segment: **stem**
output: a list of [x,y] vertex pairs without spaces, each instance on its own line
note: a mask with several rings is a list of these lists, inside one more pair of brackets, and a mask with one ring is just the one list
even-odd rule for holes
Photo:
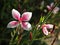
[[[13,40],[15,35],[16,35],[16,33],[18,32],[16,31],[14,35],[11,39],[9,45],[12,45]],[[17,30],[17,27],[16,29]]]
[[19,26],[18,28],[17,26],[15,31],[17,32],[15,32],[13,37],[11,39],[9,45],[12,45],[13,40],[15,36],[18,31]]
[[48,19],[51,15],[51,13],[52,15],[51,10],[47,15],[45,19],[42,24],[44,24]]
[[55,45],[54,44],[57,38],[55,37],[52,43],[51,44],[51,45]]
[[21,35],[18,37],[18,41],[17,45],[19,45],[21,40],[22,40],[23,35]]
[[20,29],[21,25],[19,23],[19,27],[17,28],[19,28],[18,32],[19,32],[18,38],[18,42],[17,45],[19,45],[22,39],[23,35],[22,34],[24,30],[21,28]]
[[[44,21],[43,20],[43,24],[46,22],[51,15],[53,13],[51,13],[54,9],[51,11],[50,10],[46,17]],[[54,7],[55,5],[55,7],[59,5],[58,3],[55,3]]]

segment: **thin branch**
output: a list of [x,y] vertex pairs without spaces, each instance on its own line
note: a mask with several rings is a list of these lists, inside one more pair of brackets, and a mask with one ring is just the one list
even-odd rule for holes
[[57,38],[55,37],[52,43],[51,44],[51,45],[55,45],[54,44]]

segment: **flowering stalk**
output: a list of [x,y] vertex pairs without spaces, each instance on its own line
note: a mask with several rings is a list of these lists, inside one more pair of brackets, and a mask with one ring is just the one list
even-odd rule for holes
[[[52,13],[53,12],[49,11],[45,19],[42,24],[44,24],[48,19],[50,17]],[[56,2],[54,6],[57,6],[59,4],[57,3]]]
[[[51,15],[52,14],[50,10],[47,15],[43,21],[41,25],[44,24]],[[41,21],[39,21],[38,26],[40,22]]]

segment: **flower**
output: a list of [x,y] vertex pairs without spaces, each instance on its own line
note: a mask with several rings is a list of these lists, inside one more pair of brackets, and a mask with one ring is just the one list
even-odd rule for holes
[[54,3],[49,4],[51,5],[47,5],[47,8],[49,11],[53,9],[54,7]]
[[53,14],[57,14],[57,13],[60,9],[57,7],[55,7],[53,11]]
[[45,35],[48,35],[49,33],[47,29],[49,29],[53,28],[53,25],[51,24],[45,24],[43,25],[42,26],[42,30]]
[[54,7],[54,3],[49,4],[51,5],[47,5],[47,8],[50,12],[51,10],[53,14],[58,14],[56,13],[60,10],[59,7]]
[[8,23],[7,28],[14,28],[18,26],[20,24],[23,29],[26,30],[30,30],[32,28],[30,23],[28,22],[31,18],[32,16],[32,12],[24,12],[22,15],[21,17],[21,15],[17,10],[13,9],[12,10],[12,15],[14,19],[19,20],[17,21],[12,21]]

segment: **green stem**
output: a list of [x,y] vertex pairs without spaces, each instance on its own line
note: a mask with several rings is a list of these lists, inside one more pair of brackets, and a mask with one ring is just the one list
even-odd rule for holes
[[42,24],[44,24],[48,19],[51,15],[51,13],[52,15],[51,10],[47,15],[45,19]]
[[17,32],[16,31],[14,35],[11,39],[9,45],[12,45],[13,40],[15,35],[16,35]]

